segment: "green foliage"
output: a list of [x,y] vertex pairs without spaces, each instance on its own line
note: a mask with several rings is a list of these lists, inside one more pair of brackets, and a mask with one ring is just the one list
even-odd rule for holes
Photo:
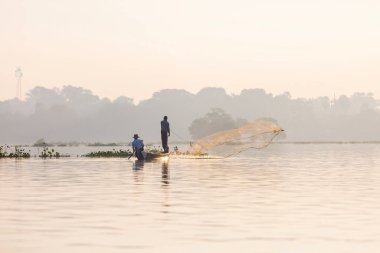
[[7,156],[6,146],[0,146],[0,158],[8,157]]
[[44,158],[57,158],[61,157],[61,155],[58,151],[57,153],[54,149],[49,149],[48,147],[44,147],[43,150],[39,156],[39,157]]
[[[87,154],[84,155],[84,157],[108,157],[110,158],[115,157],[128,158],[132,156],[133,154],[134,153],[130,150],[121,150],[123,149],[118,150],[112,149],[113,150],[103,151],[99,151],[91,152]],[[161,154],[161,153],[160,149],[152,145],[148,144],[145,147],[145,152],[150,154],[151,155],[156,155]]]
[[110,151],[101,151],[91,152],[87,154],[83,155],[86,157],[127,157],[127,158],[131,156],[132,155],[132,151],[128,150],[121,150],[123,149],[117,150],[113,149]]
[[30,149],[29,152],[26,152],[25,149],[20,147],[21,146],[16,146],[14,147],[14,151],[8,153],[8,151],[11,147],[6,145],[4,146],[0,146],[0,158],[30,158]]

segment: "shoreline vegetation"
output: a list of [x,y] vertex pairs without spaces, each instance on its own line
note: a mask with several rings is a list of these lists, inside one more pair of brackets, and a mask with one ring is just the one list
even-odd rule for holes
[[132,151],[130,150],[121,150],[123,149],[118,150],[112,149],[113,150],[103,151],[96,151],[85,154],[83,157],[104,157],[119,157],[121,158],[128,157],[132,156]]
[[[43,147],[42,151],[37,154],[39,155],[31,155],[31,150],[26,151],[23,147],[19,145],[13,146],[8,145],[0,146],[0,158],[38,158],[57,158],[70,157],[70,155],[62,154],[53,148],[47,146]],[[106,150],[94,151],[87,153],[83,155],[77,155],[77,157],[107,158],[129,158],[133,156],[132,150],[128,149],[124,150],[124,149],[115,150],[117,149],[110,150]],[[184,152],[179,152],[177,146],[175,146],[175,150],[171,152],[171,154],[181,156],[206,156],[209,154],[203,153],[192,153],[188,151]],[[147,145],[145,151],[149,155],[154,157],[158,155],[162,154],[161,150],[155,146],[151,145]]]
[[49,147],[45,146],[41,152],[37,155],[32,156],[31,154],[31,150],[26,151],[24,147],[26,146],[18,145],[13,146],[7,145],[2,145],[4,146],[0,146],[0,158],[29,158],[33,157],[46,158],[55,158],[66,157],[70,157],[70,155],[60,153],[53,148],[50,149]]
[[[88,144],[68,145],[62,146],[62,142],[59,144],[51,142],[53,143],[45,143],[45,146],[35,145],[0,145],[0,158],[45,158],[59,158],[70,157],[70,155],[61,153],[52,147],[76,147],[80,146],[99,147],[117,147],[126,146],[126,144],[116,143],[106,143],[96,142]],[[128,158],[132,156],[132,153],[131,149],[117,149],[113,148],[112,150],[102,150],[94,151],[81,155],[77,155],[77,157],[109,158]],[[281,144],[282,145],[286,144],[305,145],[319,144],[323,145],[330,144],[338,145],[351,144],[380,144],[380,141],[285,141],[281,140],[272,142],[271,145]],[[147,153],[157,154],[162,152],[157,147],[152,144],[147,144],[146,149]],[[44,148],[35,155],[31,156],[31,150],[26,150],[27,147]],[[196,154],[191,154],[189,151],[185,152],[180,152],[177,150],[171,152],[176,155],[198,155]],[[200,155],[207,155],[205,154],[197,154]]]
[[[92,157],[96,158],[96,157],[100,158],[109,157],[129,158],[133,156],[133,151],[130,149],[125,150],[121,149],[117,150],[115,149],[111,149],[113,150],[99,151],[95,151],[82,155],[82,157]],[[155,146],[149,144],[145,146],[145,152],[151,154],[161,154],[161,150]]]
[[20,146],[13,146],[13,150],[11,146],[5,145],[4,146],[0,146],[0,158],[30,158],[30,149],[29,152],[25,151],[25,149]]

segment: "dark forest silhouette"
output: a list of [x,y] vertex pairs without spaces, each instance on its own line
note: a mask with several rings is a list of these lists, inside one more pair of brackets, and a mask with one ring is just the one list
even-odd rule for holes
[[356,93],[350,96],[342,95],[334,101],[327,97],[320,97],[313,99],[293,99],[289,93],[274,96],[262,89],[247,89],[236,95],[228,95],[223,88],[205,88],[195,94],[179,89],[170,89],[162,90],[153,94],[152,98],[142,101],[136,105],[131,98],[122,96],[112,101],[106,98],[101,99],[90,91],[79,87],[65,86],[61,89],[49,89],[41,87],[36,87],[29,92],[25,102],[14,99],[0,102],[0,143],[33,143],[38,139],[43,138],[48,141],[102,141],[106,142],[115,141],[130,141],[134,133],[139,133],[145,141],[158,141],[160,137],[160,122],[164,114],[168,115],[172,130],[171,141],[191,140],[189,127],[194,126],[194,120],[199,120],[216,110],[230,115],[234,123],[254,120],[261,118],[267,118],[277,121],[280,126],[285,129],[288,141],[380,141],[380,112],[378,108],[379,103],[371,93]]

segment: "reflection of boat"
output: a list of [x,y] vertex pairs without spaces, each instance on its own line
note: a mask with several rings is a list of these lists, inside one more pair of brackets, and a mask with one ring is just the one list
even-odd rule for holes
[[136,160],[133,164],[133,170],[142,170],[144,167],[144,160]]

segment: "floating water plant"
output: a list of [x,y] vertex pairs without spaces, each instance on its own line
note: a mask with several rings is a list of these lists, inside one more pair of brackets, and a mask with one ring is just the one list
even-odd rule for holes
[[[39,156],[39,157],[44,158],[57,158],[62,157],[61,154],[53,149],[49,149],[48,147],[44,147],[40,155]],[[69,157],[68,155],[64,155],[64,157]]]
[[[91,152],[82,156],[87,157],[123,157],[130,158],[132,155],[133,154],[131,150],[129,149],[125,150],[121,149],[117,150],[115,149],[111,149],[113,150],[103,151],[97,151]],[[153,144],[148,144],[146,145],[145,146],[145,152],[151,154],[160,154],[161,152],[158,147],[151,145]]]
[[87,154],[83,155],[86,157],[127,157],[127,158],[131,156],[132,155],[132,151],[128,150],[121,150],[123,149],[117,150],[113,149],[110,151],[101,151],[91,152]]
[[0,146],[0,158],[3,158],[8,157],[6,149],[10,147],[8,146]]
[[26,152],[24,148],[21,148],[21,146],[15,146],[13,152],[8,152],[8,151],[11,147],[6,145],[4,146],[0,146],[0,158],[30,158],[30,149],[29,152]]

